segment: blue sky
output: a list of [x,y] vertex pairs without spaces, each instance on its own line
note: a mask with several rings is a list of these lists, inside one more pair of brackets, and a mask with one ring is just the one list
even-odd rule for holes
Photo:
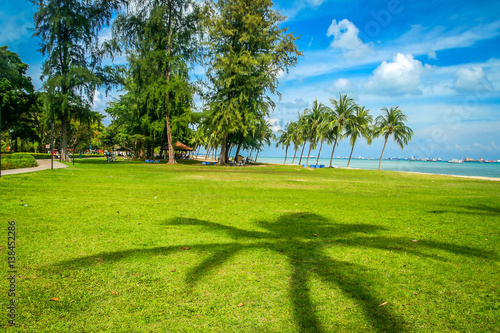
[[[281,101],[276,97],[277,106],[270,119],[276,129],[295,119],[298,111],[303,111],[316,99],[326,104],[340,93],[347,93],[370,110],[374,116],[379,115],[382,107],[399,106],[409,117],[408,125],[414,130],[414,138],[403,152],[393,141],[388,144],[385,156],[440,157],[444,159],[467,157],[500,160],[500,7],[496,1],[448,1],[386,0],[382,1],[306,0],[277,0],[274,7],[288,17],[284,25],[301,38],[298,42],[299,49],[305,53],[297,65],[280,79]],[[0,45],[8,45],[10,50],[18,53],[23,61],[30,65],[29,73],[38,89],[40,85],[40,68],[43,60],[37,50],[38,44],[31,36],[33,5],[27,1],[1,0],[0,23],[2,30]],[[378,157],[384,141],[379,138],[370,146],[360,140],[356,147],[354,156]],[[334,155],[347,156],[350,151],[349,142],[344,140]],[[96,94],[95,109],[104,110],[106,98],[101,94]],[[283,156],[281,149],[268,148],[260,156]],[[107,28],[102,33],[103,37],[110,35]]]

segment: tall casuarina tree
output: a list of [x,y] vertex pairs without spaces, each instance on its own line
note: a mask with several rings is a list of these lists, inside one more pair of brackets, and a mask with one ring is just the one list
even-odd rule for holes
[[126,51],[131,62],[131,70],[135,93],[138,98],[139,107],[145,112],[164,117],[169,156],[169,164],[176,164],[172,136],[172,122],[174,118],[179,116],[191,109],[193,90],[189,82],[188,67],[193,64],[199,54],[199,35],[200,9],[196,0],[134,0],[127,13],[119,16],[113,24],[113,33],[115,38]]
[[60,119],[61,123],[61,159],[66,161],[70,160],[67,154],[67,132],[70,119],[74,117],[82,119],[91,116],[90,109],[92,104],[95,90],[103,83],[107,72],[99,66],[102,54],[99,48],[98,33],[103,26],[108,24],[114,12],[119,9],[123,1],[117,0],[30,0],[38,8],[34,16],[35,29],[34,35],[40,39],[40,50],[45,59],[42,69],[42,77],[46,93],[45,107],[49,117]]
[[221,147],[220,164],[227,164],[231,137],[236,136],[242,140],[263,121],[274,105],[268,94],[276,94],[280,75],[296,64],[298,58],[301,54],[294,42],[298,39],[281,26],[285,18],[272,8],[273,4],[272,0],[219,0],[212,2],[212,12],[207,19],[208,38],[207,42],[209,57],[207,74],[210,85],[207,98],[211,121],[211,128],[220,137]]
[[397,144],[403,149],[406,144],[407,146],[413,135],[413,130],[404,124],[407,120],[407,116],[396,106],[389,109],[385,106],[382,110],[384,114],[379,116],[375,119],[374,136],[383,136],[385,140],[379,163],[379,171],[381,168],[381,163],[388,139],[392,136]]

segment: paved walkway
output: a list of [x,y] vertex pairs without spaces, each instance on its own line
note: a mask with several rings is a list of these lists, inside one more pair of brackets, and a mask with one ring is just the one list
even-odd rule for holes
[[[37,161],[38,165],[37,167],[25,168],[16,169],[2,170],[1,173],[2,176],[6,175],[33,172],[45,170],[51,168],[51,160],[49,159],[38,159]],[[53,165],[53,169],[60,168],[64,168],[69,166],[58,161],[54,160]]]

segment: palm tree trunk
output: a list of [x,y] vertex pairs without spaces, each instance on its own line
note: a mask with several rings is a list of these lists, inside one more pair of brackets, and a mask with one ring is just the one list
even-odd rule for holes
[[378,170],[381,170],[381,164],[384,152],[386,147],[386,142],[387,144],[388,136],[387,138],[386,136],[385,141],[383,148],[382,153],[380,157],[379,163],[379,167]]
[[305,148],[306,143],[304,141],[303,147],[301,151],[301,155],[299,161],[299,165],[301,165],[302,155],[303,157],[303,152]]
[[330,162],[330,169],[332,166],[332,161],[334,156],[334,152],[337,144],[337,140],[336,139],[332,150],[332,152]]
[[257,153],[255,158],[255,162],[257,162],[257,160],[260,150],[257,150]]
[[293,166],[296,157],[296,153],[298,149],[298,148],[299,147],[295,146],[294,156],[293,157],[292,164]]
[[321,141],[320,148],[319,152],[318,153],[317,161],[316,165],[319,165],[319,160],[322,148],[323,142],[324,141]]
[[354,145],[353,143],[352,147],[348,162],[347,167],[348,169],[349,167],[352,155],[353,153]]
[[306,164],[309,165],[309,163],[308,163],[312,147],[312,143],[311,141],[310,146],[308,153]]
[[287,156],[288,146],[286,146],[285,153],[285,157],[284,164],[286,164]]

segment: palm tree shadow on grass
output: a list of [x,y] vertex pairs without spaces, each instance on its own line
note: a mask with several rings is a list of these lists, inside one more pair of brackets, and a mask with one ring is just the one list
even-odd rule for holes
[[[300,332],[325,332],[308,289],[308,282],[314,275],[328,285],[338,288],[360,308],[375,331],[402,332],[406,330],[404,320],[387,307],[378,307],[383,300],[367,287],[372,280],[369,276],[368,269],[364,266],[332,258],[326,254],[326,249],[334,243],[356,248],[370,248],[388,250],[394,250],[401,246],[408,246],[409,239],[390,237],[378,237],[373,234],[385,230],[378,226],[363,224],[336,224],[318,215],[309,213],[284,214],[274,222],[262,221],[256,223],[263,231],[250,231],[217,223],[195,219],[177,218],[168,220],[163,224],[172,225],[200,226],[201,231],[223,233],[232,238],[234,242],[193,245],[185,244],[180,246],[160,247],[149,249],[137,249],[104,253],[59,263],[68,268],[80,268],[93,263],[98,258],[112,262],[131,256],[143,255],[170,254],[182,250],[182,246],[189,246],[192,251],[207,251],[212,253],[186,275],[186,285],[190,290],[201,280],[225,264],[240,251],[256,249],[268,249],[287,256],[293,269],[288,293],[293,305],[294,317]],[[437,249],[461,255],[479,257],[498,261],[498,256],[494,253],[461,246],[424,240],[409,251],[410,254],[438,259],[425,253],[425,249]]]
[[[210,232],[224,233],[236,240],[245,240],[245,244],[236,242],[228,244],[214,252],[188,274],[186,283],[191,288],[199,281],[221,266],[240,251],[255,248],[266,248],[287,256],[293,268],[290,284],[289,294],[294,307],[294,316],[300,332],[324,332],[315,310],[307,285],[312,275],[318,276],[323,282],[337,287],[358,305],[374,329],[378,331],[399,332],[405,331],[404,320],[386,307],[379,307],[381,300],[366,286],[371,279],[363,272],[367,269],[360,265],[333,259],[326,255],[325,250],[328,246],[322,239],[334,239],[333,244],[340,244],[353,247],[392,250],[402,247],[407,247],[411,254],[438,260],[444,259],[427,254],[412,243],[413,247],[408,246],[409,239],[393,237],[377,237],[372,235],[385,229],[378,226],[366,224],[335,224],[318,215],[309,213],[285,214],[274,222],[261,221],[256,224],[266,232],[250,231],[202,220],[178,218],[167,221],[167,225],[197,225]],[[498,260],[497,254],[451,244],[428,241],[421,241],[419,247],[443,250],[460,255],[471,256]],[[247,245],[249,239],[256,240]]]

